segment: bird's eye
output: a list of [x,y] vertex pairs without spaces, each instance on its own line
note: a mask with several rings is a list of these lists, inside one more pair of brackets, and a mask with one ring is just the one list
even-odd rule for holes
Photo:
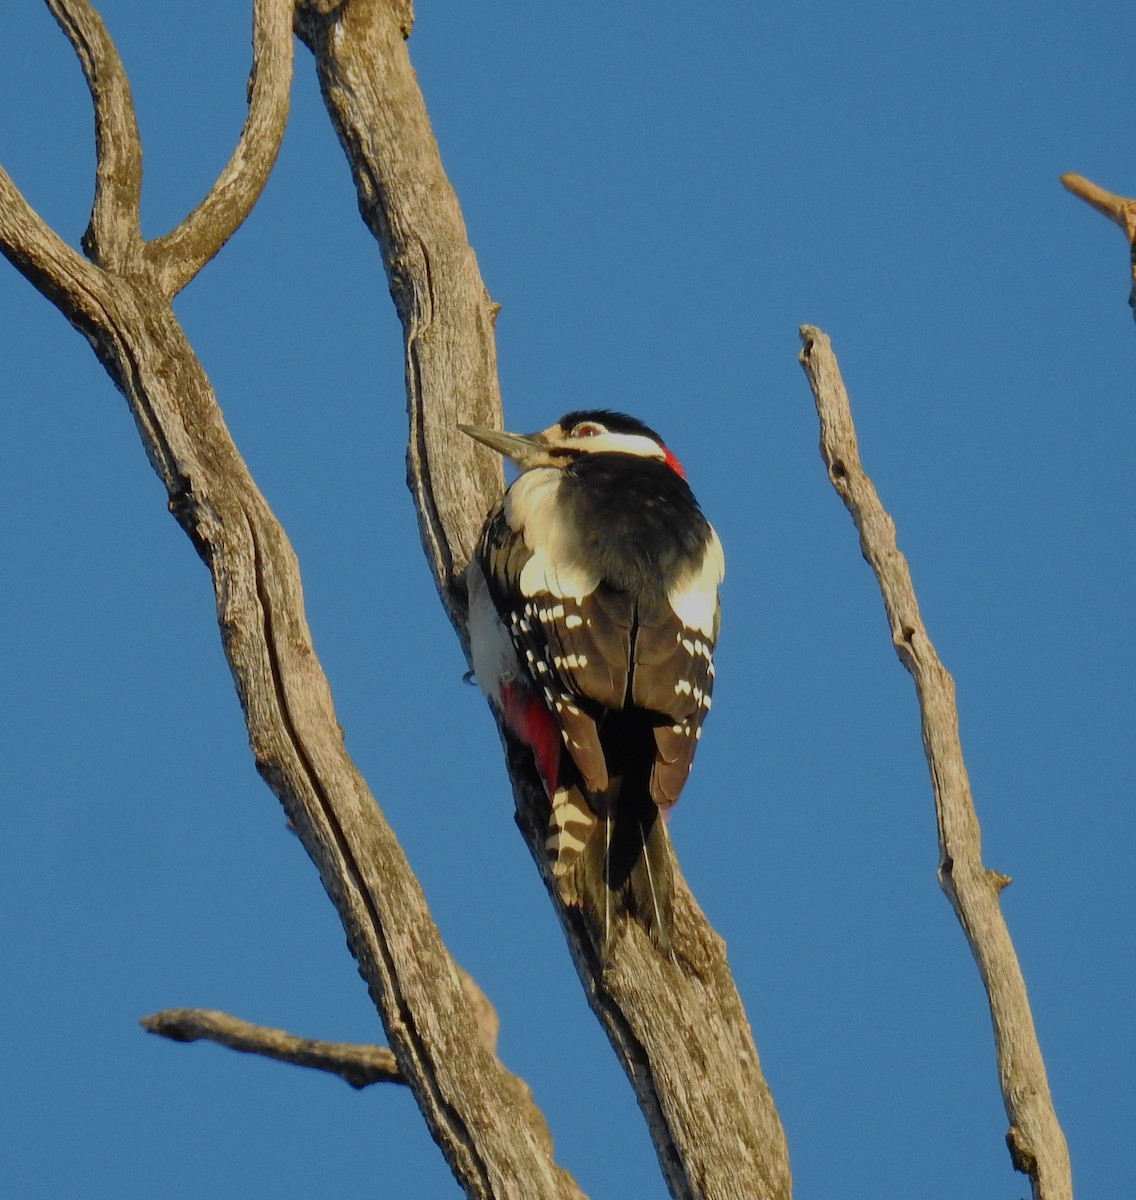
[[604,432],[603,427],[593,422],[582,422],[574,426],[570,433],[570,437],[575,438],[584,438],[596,436]]

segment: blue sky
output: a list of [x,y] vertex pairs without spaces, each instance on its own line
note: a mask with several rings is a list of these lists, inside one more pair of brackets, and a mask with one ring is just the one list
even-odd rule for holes
[[[1027,981],[1081,1200],[1127,1194],[1134,1116],[1133,671],[1131,469],[1136,351],[1122,235],[1058,186],[1063,170],[1136,194],[1129,11],[1120,5],[835,5],[421,5],[411,51],[489,290],[500,304],[499,355],[509,425],[528,430],[592,403],[634,411],[668,436],[726,547],[728,568],[715,709],[672,832],[687,879],[723,936],[788,1133],[798,1196],[937,1200],[1029,1194],[1009,1165],[985,1000],[962,935],[937,885],[933,813],[911,681],[893,656],[875,584],[820,462],[810,392],[796,362],[798,324],[817,323],[831,335],[850,387],[865,463],[897,522],[932,638],[956,679],[987,864],[1015,878],[1002,899]],[[333,1078],[143,1034],[135,1018],[168,1005],[206,1005],[314,1037],[379,1041],[382,1035],[316,875],[254,770],[217,635],[208,576],[174,522],[120,398],[80,337],[12,270],[0,263],[3,694],[5,842],[0,888],[0,1158],[6,1194],[23,1197],[457,1196],[405,1090],[351,1091]],[[407,850],[450,947],[499,1008],[502,1057],[531,1084],[550,1121],[560,1159],[593,1197],[665,1194],[633,1097],[587,1008],[513,817],[496,735],[432,590],[405,487],[401,343],[376,249],[360,223],[348,172],[300,49],[291,124],[276,173],[250,221],[176,304],[249,464],[300,553],[313,632],[352,750]],[[132,77],[146,150],[144,231],[163,233],[198,200],[228,157],[243,118],[249,18],[244,4],[101,3]],[[0,46],[0,160],[32,203],[75,245],[87,219],[93,166],[90,107],[74,54],[42,5],[11,5]]]

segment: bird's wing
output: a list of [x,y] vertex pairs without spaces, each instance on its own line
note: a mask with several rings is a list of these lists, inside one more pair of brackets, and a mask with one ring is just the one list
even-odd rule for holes
[[657,715],[654,731],[656,754],[650,785],[652,797],[659,808],[668,808],[676,802],[690,771],[704,719],[709,709],[713,684],[713,651],[715,638],[683,624],[668,606],[660,606],[648,613],[642,613],[635,641],[635,661],[633,679],[633,701],[636,706]]
[[714,678],[713,656],[720,624],[718,588],[724,574],[724,560],[720,541],[712,529],[700,562],[671,589],[665,602],[640,613],[635,645],[632,697],[634,704],[662,716],[655,726],[656,756],[650,783],[652,797],[659,808],[667,809],[676,802],[689,774],[701,731],[701,726],[710,707]]
[[603,709],[622,709],[627,693],[633,622],[631,599],[597,584],[584,591],[589,581],[566,577],[544,567],[541,555],[532,551],[499,510],[492,515],[483,534],[482,548],[490,594],[521,658],[525,662],[563,734],[565,745],[589,793],[603,793],[610,783],[596,722]]

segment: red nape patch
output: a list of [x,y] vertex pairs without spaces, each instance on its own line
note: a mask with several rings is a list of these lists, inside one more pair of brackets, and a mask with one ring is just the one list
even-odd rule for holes
[[512,732],[532,749],[549,798],[554,795],[557,787],[562,739],[560,730],[547,708],[538,696],[514,684],[503,684],[501,691],[505,720]]
[[683,466],[679,460],[670,449],[664,446],[666,464],[677,474],[682,478],[686,480],[686,472]]

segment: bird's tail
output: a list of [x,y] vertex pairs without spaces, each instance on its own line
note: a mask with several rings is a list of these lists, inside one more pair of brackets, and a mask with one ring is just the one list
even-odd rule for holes
[[547,847],[563,903],[586,910],[600,931],[602,956],[606,958],[619,924],[628,915],[638,921],[662,951],[670,950],[673,902],[673,877],[668,834],[660,812],[645,788],[621,787],[618,780],[602,795],[589,799],[577,783],[563,782],[553,797]]

